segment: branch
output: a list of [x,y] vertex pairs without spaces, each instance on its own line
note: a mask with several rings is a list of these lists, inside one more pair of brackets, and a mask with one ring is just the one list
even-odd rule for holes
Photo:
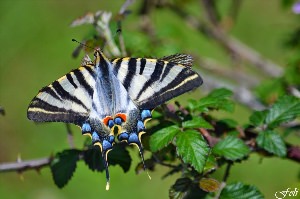
[[0,115],[4,115],[3,116],[5,115],[5,111],[3,107],[0,106]]
[[127,8],[129,6],[133,3],[134,3],[134,0],[126,0],[122,6],[121,7],[118,14],[119,14],[117,22],[119,39],[119,43],[121,50],[121,52],[122,56],[126,56],[127,54],[126,50],[125,45],[124,39],[122,33],[122,20],[124,20],[124,19],[128,13]]
[[20,161],[8,163],[1,163],[0,166],[0,172],[7,172],[14,171],[21,172],[29,170],[38,170],[44,167],[49,166],[52,160],[52,156],[47,158],[36,159],[34,160]]
[[201,57],[197,56],[193,56],[199,64],[196,64],[202,67],[201,68],[206,70],[213,74],[218,76],[222,76],[232,81],[237,81],[238,85],[242,85],[248,87],[252,87],[258,85],[260,81],[257,77],[253,76],[251,76],[243,71],[239,70],[234,70],[228,66],[224,66],[223,64],[219,63],[215,60],[208,58]]
[[70,146],[72,149],[75,148],[74,140],[73,137],[73,133],[71,129],[71,127],[69,123],[64,124],[66,125],[67,134],[67,138]]
[[209,25],[188,14],[188,13],[177,7],[173,5],[169,5],[169,7],[173,12],[184,20],[186,24],[197,30],[209,38],[212,38],[226,50],[230,52],[231,54],[236,56],[241,59],[245,60],[249,62],[267,75],[273,77],[277,77],[282,75],[283,73],[282,67],[278,65],[267,59],[263,58],[260,54],[243,43],[237,39],[233,37],[226,35],[224,31],[218,27],[213,25]]
[[[202,88],[208,91],[210,91],[216,88],[218,88],[222,87],[230,89],[234,94],[234,99],[240,103],[252,109],[253,110],[262,110],[266,108],[252,93],[249,89],[243,86],[236,86],[233,84],[226,82],[222,81],[222,82],[217,78],[215,78],[208,74],[206,74],[204,75],[203,75],[205,84],[202,85]],[[194,69],[196,71],[200,73],[200,75],[204,73],[198,70]]]

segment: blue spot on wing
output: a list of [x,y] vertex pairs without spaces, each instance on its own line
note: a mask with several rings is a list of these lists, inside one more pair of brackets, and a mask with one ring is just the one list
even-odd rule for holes
[[142,120],[145,121],[145,119],[151,118],[152,117],[151,112],[150,110],[142,110],[141,115]]

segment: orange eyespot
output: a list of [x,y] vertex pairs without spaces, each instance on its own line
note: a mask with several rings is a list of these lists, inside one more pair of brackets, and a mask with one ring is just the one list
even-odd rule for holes
[[107,116],[102,120],[105,125],[108,125],[108,121],[110,120],[114,120],[113,119],[111,116]]
[[126,114],[121,113],[117,113],[115,117],[119,117],[125,122],[127,117]]

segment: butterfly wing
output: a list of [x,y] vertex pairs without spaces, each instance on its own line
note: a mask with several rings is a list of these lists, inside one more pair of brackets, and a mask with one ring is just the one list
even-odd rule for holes
[[94,69],[94,65],[86,65],[74,70],[69,73],[65,75],[48,86],[41,89],[35,98],[31,102],[28,108],[27,117],[31,120],[39,122],[53,122],[51,121],[60,122],[73,123],[79,125],[88,118],[90,110],[92,106],[93,90],[95,84]]
[[117,77],[124,86],[131,98],[140,109],[152,109],[161,104],[171,99],[195,88],[201,85],[203,81],[199,74],[198,74],[189,68],[192,64],[192,59],[189,55],[177,54],[158,59],[134,58],[119,58],[112,60],[112,63],[114,68],[114,72]]

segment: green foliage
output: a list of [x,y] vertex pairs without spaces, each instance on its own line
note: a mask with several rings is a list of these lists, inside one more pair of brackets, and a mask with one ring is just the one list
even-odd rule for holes
[[249,119],[251,123],[255,126],[267,125],[267,128],[272,129],[277,127],[283,123],[293,120],[300,115],[300,99],[292,96],[283,96],[268,110],[260,111],[256,111],[251,115]]
[[213,126],[203,118],[201,117],[193,117],[192,120],[188,120],[183,122],[182,125],[183,128],[197,128],[201,127],[207,129],[213,129]]
[[72,149],[68,150],[64,150],[62,153],[57,153],[51,162],[50,166],[54,182],[60,188],[64,187],[66,185],[73,175],[75,171],[77,162],[79,160],[79,156],[81,152],[80,150]]
[[[256,187],[244,184],[240,182],[227,185],[220,191],[218,180],[209,177],[215,170],[224,165],[233,165],[237,162],[246,161],[249,153],[262,150],[266,152],[261,154],[270,154],[281,157],[285,157],[287,153],[287,146],[285,142],[275,130],[281,124],[292,120],[299,116],[300,108],[300,104],[299,99],[291,96],[284,96],[280,98],[268,109],[261,111],[254,111],[249,118],[250,124],[246,124],[243,130],[238,126],[238,122],[234,120],[225,118],[217,120],[208,113],[214,110],[233,110],[233,103],[230,98],[233,93],[225,89],[217,89],[212,92],[198,101],[194,100],[190,101],[187,107],[183,107],[179,104],[170,110],[166,109],[157,109],[153,120],[160,121],[148,130],[153,133],[145,144],[152,152],[150,159],[145,160],[147,167],[151,170],[155,170],[155,164],[161,164],[172,168],[164,177],[180,172],[183,174],[169,190],[169,197],[176,199],[207,198],[212,197],[219,192],[221,198],[264,198]],[[83,150],[67,150],[57,154],[53,160],[51,168],[54,180],[58,187],[63,187],[69,180],[75,170],[80,153],[88,167],[93,171],[103,172],[104,168],[101,153],[98,147],[93,147]],[[120,165],[126,173],[129,169],[131,164],[131,159],[128,152],[122,143],[118,143],[108,155],[108,159],[109,165]],[[176,112],[175,118],[164,117],[168,111]],[[256,150],[251,150],[254,145],[248,145],[253,138],[253,134],[257,145]],[[140,172],[142,165],[140,163],[135,171]],[[227,170],[224,175],[228,175]]]
[[266,116],[265,122],[268,126],[270,128],[274,128],[278,126],[282,123],[290,121],[296,118],[296,117],[300,115],[300,99],[292,96],[283,96],[273,105]]
[[230,99],[228,98],[232,96],[232,91],[229,90],[224,88],[220,88],[213,91],[208,95],[205,97],[204,97],[197,101],[195,100],[190,100],[189,107],[192,110],[196,110],[200,112],[206,112],[210,109],[223,110],[230,112],[233,112],[234,105],[232,101],[228,100]]
[[273,154],[278,155],[276,156],[282,157],[286,156],[287,150],[284,142],[280,136],[281,135],[279,135],[273,131],[269,130],[264,131],[260,132],[256,140],[258,146]]
[[240,182],[236,182],[238,183],[233,183],[226,186],[222,191],[220,195],[220,199],[262,199],[264,198],[260,191],[255,187],[250,185],[246,185]]
[[[108,153],[108,161],[109,165],[118,165],[122,168],[125,173],[129,170],[131,163],[131,158],[128,151],[125,148],[122,144],[116,144],[113,149],[113,150]],[[88,149],[83,151],[84,155],[84,160],[86,164],[92,171],[96,171],[103,172],[105,168],[99,147],[92,147]]]
[[151,151],[155,152],[161,149],[169,144],[173,140],[176,135],[180,130],[180,129],[178,126],[174,125],[162,129],[158,131],[152,136],[151,135],[150,142],[150,147]]
[[264,110],[266,111],[254,111],[250,117],[249,119],[251,124],[255,126],[260,126],[264,124],[265,122],[266,117],[268,113],[268,110]]
[[177,152],[182,158],[185,163],[188,163],[192,165],[198,172],[202,172],[203,169],[206,161],[209,150],[209,148],[207,144],[201,135],[197,131],[190,129],[192,130],[187,130],[183,132],[178,133],[176,137]]
[[234,161],[242,158],[246,156],[250,151],[249,147],[240,139],[233,136],[226,136],[223,140],[219,141],[213,148],[212,152],[217,155],[222,156],[225,158],[225,159]]

